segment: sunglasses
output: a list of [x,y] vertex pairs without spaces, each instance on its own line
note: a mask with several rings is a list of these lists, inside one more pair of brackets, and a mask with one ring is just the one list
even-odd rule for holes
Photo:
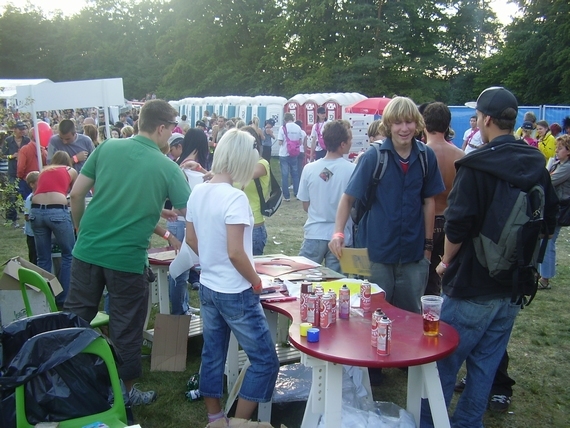
[[175,121],[166,120],[165,122],[173,125],[176,126],[179,124],[177,123],[179,122]]

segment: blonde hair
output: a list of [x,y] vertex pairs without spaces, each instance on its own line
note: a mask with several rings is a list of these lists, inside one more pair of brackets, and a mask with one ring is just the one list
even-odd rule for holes
[[367,130],[367,135],[369,139],[369,141],[372,141],[372,138],[379,135],[383,136],[383,134],[381,130],[380,129],[381,121],[382,120],[378,119],[370,123],[370,124]]
[[559,144],[563,145],[566,149],[570,151],[570,135],[566,134],[563,135],[556,138],[557,145],[558,144]]
[[397,96],[393,98],[388,104],[384,110],[381,123],[379,129],[382,134],[388,137],[391,137],[391,126],[396,123],[403,121],[416,123],[416,133],[419,133],[423,131],[425,127],[425,122],[416,105],[410,98]]
[[134,128],[131,126],[124,126],[121,130],[121,136],[124,138],[130,138],[134,133]]
[[72,166],[71,158],[68,153],[60,150],[55,152],[51,159],[50,166]]
[[236,128],[240,129],[246,126],[246,125],[245,121],[241,120],[238,120],[236,124]]
[[25,178],[26,183],[30,186],[38,181],[38,179],[40,172],[38,171],[32,171],[28,173]]
[[256,163],[259,159],[259,152],[256,150],[254,137],[248,133],[240,130],[236,128],[232,128],[225,133],[217,145],[212,166],[212,172],[215,174],[226,173],[230,175],[233,181],[241,183],[245,186],[251,181]]

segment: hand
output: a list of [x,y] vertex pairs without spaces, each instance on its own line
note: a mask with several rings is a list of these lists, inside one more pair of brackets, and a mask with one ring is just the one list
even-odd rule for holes
[[11,155],[11,159],[17,159],[19,154],[20,153],[16,152]]
[[441,277],[443,276],[446,270],[446,266],[445,268],[440,262],[436,268],[436,273]]
[[168,240],[169,246],[173,247],[175,251],[175,254],[177,254],[181,247],[181,242],[173,235],[175,234],[170,234],[170,237],[169,235]]
[[198,162],[191,160],[189,160],[184,162],[179,166],[183,169],[197,170],[201,168],[200,164]]
[[176,221],[178,216],[174,210],[162,209],[161,213],[161,217],[167,220],[168,221]]
[[214,173],[210,171],[210,172],[205,173],[203,177],[203,181],[206,182],[212,179],[214,175]]
[[86,151],[81,151],[75,155],[80,163],[86,160],[88,156],[88,152]]
[[258,278],[252,286],[252,287],[254,294],[261,294],[263,288],[262,287],[262,281],[260,277],[258,275],[257,279]]
[[344,238],[340,237],[333,237],[328,244],[328,246],[331,252],[339,259],[342,257],[342,249],[344,246]]

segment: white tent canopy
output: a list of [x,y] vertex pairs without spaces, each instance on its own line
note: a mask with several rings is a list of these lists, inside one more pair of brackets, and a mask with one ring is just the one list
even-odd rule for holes
[[[15,88],[16,94],[12,96],[17,100],[19,111],[30,111],[35,124],[35,135],[39,135],[36,117],[36,111],[71,109],[85,107],[103,107],[106,119],[107,135],[110,135],[109,128],[109,106],[121,106],[125,103],[122,78],[113,78],[105,79],[65,82],[55,83],[46,79],[14,80],[0,80],[0,89],[3,82],[6,82],[5,88]],[[37,151],[39,164],[41,169],[41,152],[38,144]]]
[[17,93],[16,89],[18,86],[31,85],[36,85],[45,82],[54,83],[47,79],[0,79],[0,99],[11,99],[15,97]]

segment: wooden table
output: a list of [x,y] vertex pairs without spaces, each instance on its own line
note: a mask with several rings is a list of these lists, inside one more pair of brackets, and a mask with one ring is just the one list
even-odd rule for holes
[[299,302],[264,303],[264,308],[283,314],[293,321],[289,329],[289,341],[302,352],[301,359],[302,363],[313,368],[313,380],[301,428],[316,427],[321,414],[324,414],[326,428],[337,428],[341,425],[342,391],[342,378],[343,364],[354,366],[382,368],[395,367],[408,367],[407,410],[413,415],[418,426],[422,398],[428,398],[436,428],[446,428],[450,426],[438,372],[435,362],[451,354],[459,344],[459,336],[455,329],[440,321],[440,335],[436,337],[423,336],[423,320],[421,315],[399,309],[385,302],[383,293],[372,295],[372,308],[381,308],[392,321],[392,331],[391,352],[389,356],[379,356],[370,344],[371,328],[371,312],[360,317],[352,314],[348,320],[340,319],[328,329],[320,329],[320,339],[318,343],[309,343],[299,332],[300,317]]

